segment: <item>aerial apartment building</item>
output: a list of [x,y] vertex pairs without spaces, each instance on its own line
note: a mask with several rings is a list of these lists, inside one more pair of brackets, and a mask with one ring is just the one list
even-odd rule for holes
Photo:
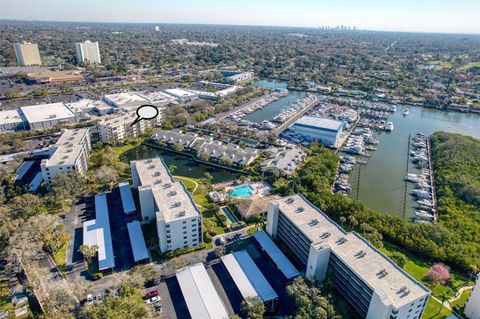
[[76,52],[78,64],[79,63],[87,62],[92,64],[95,63],[100,65],[101,61],[98,42],[92,42],[88,40],[87,41],[78,43],[75,43]]
[[83,128],[79,129],[72,129],[64,130],[62,135],[55,145],[51,147],[51,155],[49,159],[43,159],[40,165],[44,180],[49,184],[57,174],[62,173],[68,174],[72,172],[76,172],[81,175],[85,175],[88,168],[88,159],[91,151],[90,132],[90,128]]
[[172,251],[176,249],[184,249],[199,246],[202,242],[202,216],[184,185],[181,181],[175,182],[169,172],[165,164],[161,158],[156,157],[150,159],[133,161],[130,163],[134,187],[138,190],[139,197],[143,222],[156,221],[160,248],[161,252]]
[[304,266],[307,278],[311,280],[322,281],[327,277],[327,271],[332,277],[335,287],[362,317],[372,319],[417,319],[421,318],[431,292],[403,270],[366,240],[354,232],[346,232],[321,211],[300,195],[295,195],[272,201],[269,205],[266,231],[271,237],[285,244]]
[[41,65],[41,60],[39,52],[38,46],[39,45],[27,42],[18,43],[14,44],[14,48],[17,61],[17,65],[22,66]]
[[465,307],[464,314],[467,318],[472,319],[480,319],[480,273],[478,273],[476,278],[476,282],[469,297]]
[[113,145],[121,144],[128,139],[133,139],[144,133],[148,128],[153,128],[160,123],[161,117],[160,115],[155,118],[150,120],[144,119],[133,124],[137,116],[133,111],[128,113],[120,114],[110,119],[102,121],[98,125],[102,142]]

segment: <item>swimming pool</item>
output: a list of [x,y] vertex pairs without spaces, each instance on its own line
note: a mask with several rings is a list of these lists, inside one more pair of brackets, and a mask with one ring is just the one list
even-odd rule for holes
[[244,185],[242,186],[234,187],[232,192],[227,195],[231,198],[242,197],[249,197],[253,195],[253,192],[254,188],[250,185]]

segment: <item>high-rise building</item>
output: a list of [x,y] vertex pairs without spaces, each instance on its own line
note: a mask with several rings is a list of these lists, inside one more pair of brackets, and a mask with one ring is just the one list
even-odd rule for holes
[[145,222],[156,221],[160,249],[162,253],[179,249],[184,249],[194,247],[198,247],[202,242],[202,215],[199,211],[190,195],[181,181],[175,182],[161,158],[156,157],[150,159],[133,161],[130,163],[134,187],[138,189],[138,193],[140,201],[142,219]]
[[477,276],[475,285],[467,302],[465,308],[464,313],[467,318],[472,319],[480,319],[480,272]]
[[78,63],[86,62],[99,64],[102,62],[101,61],[98,42],[92,42],[88,40],[87,41],[75,44]]
[[100,132],[100,137],[103,143],[108,144],[115,145],[123,143],[128,139],[133,139],[144,133],[149,129],[154,127],[160,123],[161,116],[151,119],[144,119],[135,123],[134,122],[137,117],[135,113],[132,112],[124,114],[118,115],[113,118],[98,123],[98,127]]
[[421,318],[429,298],[431,292],[363,238],[355,232],[346,232],[326,215],[300,195],[295,195],[272,201],[269,205],[266,231],[273,238],[283,243],[303,266],[308,280],[324,281],[328,275],[332,280],[337,291],[348,301],[361,317],[371,319],[417,319]]
[[90,132],[90,128],[82,128],[78,129],[69,129],[65,130],[60,138],[57,142],[51,149],[51,155],[49,159],[42,160],[41,164],[41,168],[44,179],[49,185],[55,176],[60,173],[68,174],[72,172],[76,172],[81,175],[85,175],[88,169],[88,159],[91,151]]
[[27,42],[19,43],[14,44],[14,46],[17,62],[19,66],[41,65],[41,60],[39,52],[38,46],[39,45]]

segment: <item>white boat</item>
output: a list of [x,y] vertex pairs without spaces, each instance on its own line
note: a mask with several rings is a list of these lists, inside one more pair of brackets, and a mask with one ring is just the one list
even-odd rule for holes
[[416,189],[412,191],[412,194],[416,196],[417,197],[424,199],[431,199],[432,197],[430,193],[424,190]]
[[415,213],[414,213],[417,218],[425,219],[430,220],[434,218],[435,217],[431,214],[425,211],[419,210],[420,211],[415,211]]
[[407,107],[403,112],[403,115],[406,116],[410,113],[410,111]]
[[389,131],[387,132],[393,131],[394,127],[393,122],[387,122],[386,126],[385,127],[385,131]]

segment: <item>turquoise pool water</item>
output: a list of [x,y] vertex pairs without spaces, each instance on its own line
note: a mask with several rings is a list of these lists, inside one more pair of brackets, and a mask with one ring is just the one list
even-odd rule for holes
[[243,197],[248,197],[252,196],[253,187],[250,185],[244,185],[242,186],[234,187],[233,190],[229,195],[230,198]]

